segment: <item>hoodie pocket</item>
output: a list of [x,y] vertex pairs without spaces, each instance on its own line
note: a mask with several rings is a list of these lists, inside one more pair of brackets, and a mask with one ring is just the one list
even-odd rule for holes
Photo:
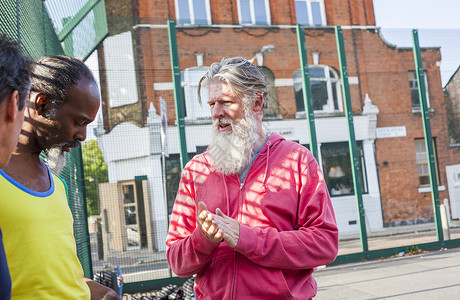
[[237,297],[234,299],[264,299],[268,300],[273,299],[273,300],[286,299],[293,299],[292,295],[283,274],[282,270],[278,269],[260,267],[260,266],[253,263],[247,259],[242,258],[239,265],[237,278],[238,278],[236,285],[236,293]]

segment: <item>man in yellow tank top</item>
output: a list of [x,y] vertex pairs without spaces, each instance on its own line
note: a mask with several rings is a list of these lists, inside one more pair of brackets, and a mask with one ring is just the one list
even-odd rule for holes
[[65,183],[49,169],[39,156],[43,150],[47,153],[49,166],[57,169],[65,163],[64,152],[68,152],[86,139],[86,126],[95,119],[100,104],[99,91],[91,71],[79,60],[64,56],[43,57],[31,67],[31,91],[25,105],[24,119],[18,144],[7,166],[0,170],[0,226],[3,231],[4,246],[12,281],[12,299],[120,299],[114,291],[91,280],[84,278],[81,266],[76,255],[76,248],[73,232],[73,219],[68,205]]
[[[5,36],[0,37],[0,135],[1,139],[0,146],[0,169],[4,168],[10,159],[12,152],[16,146],[24,117],[24,106],[26,97],[29,93],[30,85],[29,67],[27,59],[22,55],[18,45],[10,41]],[[0,227],[0,299],[7,300],[11,298],[11,281],[3,245],[2,231]]]

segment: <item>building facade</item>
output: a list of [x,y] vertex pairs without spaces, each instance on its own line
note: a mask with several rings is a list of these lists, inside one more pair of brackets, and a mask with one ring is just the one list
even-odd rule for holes
[[[109,181],[113,184],[134,179],[138,176],[146,176],[150,185],[151,221],[158,235],[156,249],[165,249],[161,242],[166,233],[167,215],[171,208],[177,188],[180,171],[178,154],[180,149],[176,118],[167,23],[169,19],[175,19],[182,90],[184,97],[186,144],[190,156],[203,151],[207,146],[211,123],[209,108],[197,104],[197,83],[210,64],[225,57],[241,56],[251,60],[265,73],[269,86],[269,106],[264,115],[264,127],[267,132],[277,132],[286,138],[307,146],[309,140],[302,89],[302,80],[295,24],[303,24],[307,50],[320,163],[329,188],[341,235],[355,234],[359,230],[348,146],[347,120],[344,113],[340,70],[334,26],[342,26],[347,59],[349,83],[360,167],[367,230],[371,233],[381,231],[384,227],[433,221],[433,214],[423,130],[412,48],[399,48],[387,42],[376,27],[372,0],[237,0],[221,1],[199,0],[173,0],[163,1],[139,0],[129,4],[120,0],[106,0],[108,23],[111,34],[98,49],[103,101],[103,116],[98,129],[98,140],[109,170]],[[431,128],[436,158],[440,198],[455,202],[449,195],[446,168],[460,163],[459,150],[450,147],[446,117],[447,107],[441,83],[439,65],[441,57],[439,48],[423,48],[422,55],[430,113]],[[165,130],[168,158],[162,155],[160,131]],[[158,116],[163,109],[168,128]],[[166,105],[160,105],[163,98]]]

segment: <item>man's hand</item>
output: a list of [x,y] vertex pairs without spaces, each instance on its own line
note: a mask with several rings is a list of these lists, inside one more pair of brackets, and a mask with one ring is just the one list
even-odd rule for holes
[[227,216],[217,207],[212,223],[219,229],[219,233],[223,233],[223,238],[232,249],[236,248],[239,240],[239,225],[238,221],[232,218]]
[[199,209],[197,218],[197,222],[203,233],[211,240],[217,243],[222,241],[223,239],[223,233],[213,221],[214,215],[208,211],[206,206],[205,203],[200,201],[198,204],[198,209]]
[[92,280],[85,278],[84,277],[85,282],[86,282],[90,289],[91,295],[91,300],[121,300],[121,299],[117,293],[111,289]]

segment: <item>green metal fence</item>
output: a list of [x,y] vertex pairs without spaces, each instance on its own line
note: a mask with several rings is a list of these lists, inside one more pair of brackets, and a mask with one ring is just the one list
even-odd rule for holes
[[[125,292],[146,291],[181,279],[170,275],[161,241],[166,235],[164,224],[164,200],[170,213],[177,189],[181,168],[191,156],[204,150],[209,137],[210,117],[197,104],[195,85],[208,65],[224,57],[241,56],[254,60],[263,45],[274,45],[274,52],[265,55],[263,62],[256,62],[269,80],[270,92],[274,99],[264,119],[264,130],[277,132],[306,146],[315,145],[310,138],[317,135],[318,158],[329,188],[340,227],[339,255],[333,265],[425,250],[431,250],[460,245],[460,224],[455,220],[450,239],[439,238],[436,233],[440,228],[434,217],[440,210],[428,196],[430,187],[425,181],[419,183],[417,160],[430,164],[429,151],[413,148],[425,135],[419,108],[424,98],[411,99],[407,74],[416,68],[411,48],[397,49],[394,56],[403,55],[401,70],[379,64],[379,57],[371,52],[367,58],[378,67],[363,68],[360,79],[357,75],[357,57],[364,54],[351,51],[354,37],[362,35],[362,39],[380,39],[378,29],[329,27],[305,28],[298,26],[263,27],[251,28],[231,24],[196,27],[177,24],[172,20],[162,23],[157,20],[139,19],[139,24],[129,26],[107,39],[101,50],[103,63],[100,69],[106,81],[102,88],[105,103],[104,122],[100,122],[101,134],[96,137],[109,171],[107,182],[99,184],[100,222],[109,226],[100,232],[103,242],[96,247],[104,247],[104,257],[93,261],[96,270],[119,264],[125,275]],[[438,172],[444,174],[443,165],[460,162],[446,159],[448,139],[440,133],[443,105],[439,76],[430,59],[431,109],[437,112],[434,117],[441,167]],[[328,94],[339,99],[341,106],[333,107],[338,103],[318,103],[318,94],[322,93],[318,72],[322,68],[330,72],[326,80],[341,92],[339,97],[333,91]],[[412,199],[405,190],[399,189],[398,201],[403,202],[398,209],[407,215],[391,216],[391,189],[398,189],[398,180],[405,181],[410,175]],[[160,142],[162,98],[167,104],[168,127],[166,131],[169,157],[164,158]],[[369,89],[365,93],[359,90],[361,84],[375,87],[390,86],[403,94],[393,108],[384,105],[392,98],[380,90]],[[396,130],[395,123],[408,129],[406,133],[376,136],[376,126],[383,130]],[[377,156],[376,148],[388,148],[395,145],[397,149],[392,159]],[[130,103],[114,98],[125,89],[134,100]],[[339,192],[333,192],[334,184],[345,175],[347,181]],[[436,49],[419,49],[427,60],[436,55]],[[418,206],[412,216],[403,208],[416,202]],[[142,201],[144,207],[152,207],[150,214],[134,205]],[[412,155],[399,158],[400,147]],[[126,84],[131,75],[137,86],[132,87]],[[135,63],[124,65],[123,54]],[[418,80],[415,89],[423,89],[424,82]],[[127,22],[119,18],[111,21],[122,25]],[[142,187],[135,178],[144,174]],[[320,55],[319,63],[309,59],[314,55]],[[142,229],[142,222],[151,223],[151,228]],[[313,104],[310,121],[307,104]],[[391,51],[397,47],[381,43]],[[138,222],[129,217],[134,211]],[[448,185],[443,174],[441,185]],[[314,54],[308,48],[323,52]],[[407,168],[403,176],[400,166]],[[321,37],[321,42],[315,41],[314,37]],[[307,98],[314,103],[304,103]],[[333,171],[338,165],[342,169]]]

